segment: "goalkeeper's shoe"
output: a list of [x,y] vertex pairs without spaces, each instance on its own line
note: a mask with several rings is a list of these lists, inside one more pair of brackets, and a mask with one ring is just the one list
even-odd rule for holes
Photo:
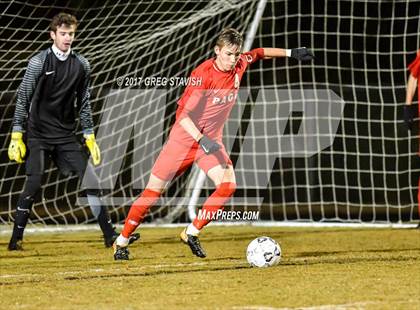
[[[119,235],[115,230],[114,233],[111,237],[107,238],[104,235],[104,241],[105,247],[109,248],[109,247],[113,246],[113,245],[115,241]],[[129,236],[129,241],[128,243],[129,245],[140,239],[140,234],[138,233],[134,233]]]
[[205,258],[206,254],[200,243],[200,242],[197,236],[187,234],[186,231],[186,227],[181,233],[180,235],[181,241],[189,246],[193,254],[201,258]]
[[22,240],[17,240],[12,238],[9,243],[8,246],[8,250],[11,251],[22,251],[23,249],[22,244]]
[[114,253],[114,260],[129,260],[129,251],[127,246],[124,247],[122,246],[117,245],[115,241],[113,245]]

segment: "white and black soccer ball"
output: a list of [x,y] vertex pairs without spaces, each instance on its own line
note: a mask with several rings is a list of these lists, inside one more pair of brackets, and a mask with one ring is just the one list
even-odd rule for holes
[[281,248],[279,244],[274,240],[269,237],[263,236],[255,239],[248,245],[246,254],[248,263],[252,266],[259,267],[268,267],[276,265],[280,262],[281,258]]

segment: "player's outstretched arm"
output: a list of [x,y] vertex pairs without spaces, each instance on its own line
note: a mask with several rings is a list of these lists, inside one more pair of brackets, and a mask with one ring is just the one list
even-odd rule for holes
[[410,74],[409,79],[407,84],[406,95],[406,99],[404,107],[404,121],[408,129],[411,130],[412,128],[414,116],[414,111],[411,106],[412,102],[417,86],[417,80],[414,76]]
[[309,61],[314,59],[314,55],[313,54],[310,50],[305,47],[302,47],[298,48],[291,49],[273,48],[264,48],[264,59],[268,59],[282,57],[291,57],[296,59],[300,61]]

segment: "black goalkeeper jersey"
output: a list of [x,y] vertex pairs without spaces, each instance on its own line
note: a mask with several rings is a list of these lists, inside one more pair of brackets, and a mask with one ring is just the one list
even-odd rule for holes
[[65,61],[59,60],[52,50],[48,48],[31,58],[23,80],[19,88],[13,125],[13,131],[22,131],[27,116],[27,138],[34,139],[46,140],[50,143],[65,143],[74,140],[74,132],[76,128],[76,117],[80,116],[81,125],[85,133],[93,133],[93,124],[89,99],[90,68],[87,60],[79,54],[72,51]]

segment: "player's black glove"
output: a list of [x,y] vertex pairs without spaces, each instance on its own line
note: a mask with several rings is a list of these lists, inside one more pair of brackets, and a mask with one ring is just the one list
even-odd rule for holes
[[302,48],[295,48],[291,50],[291,57],[292,57],[300,61],[309,61],[315,58],[312,52],[305,47],[300,47]]
[[404,121],[408,129],[408,130],[412,130],[414,115],[414,110],[413,110],[411,105],[404,105]]
[[216,143],[216,142],[205,136],[204,136],[199,140],[199,144],[200,146],[204,151],[207,155],[215,152],[220,149],[220,145]]

